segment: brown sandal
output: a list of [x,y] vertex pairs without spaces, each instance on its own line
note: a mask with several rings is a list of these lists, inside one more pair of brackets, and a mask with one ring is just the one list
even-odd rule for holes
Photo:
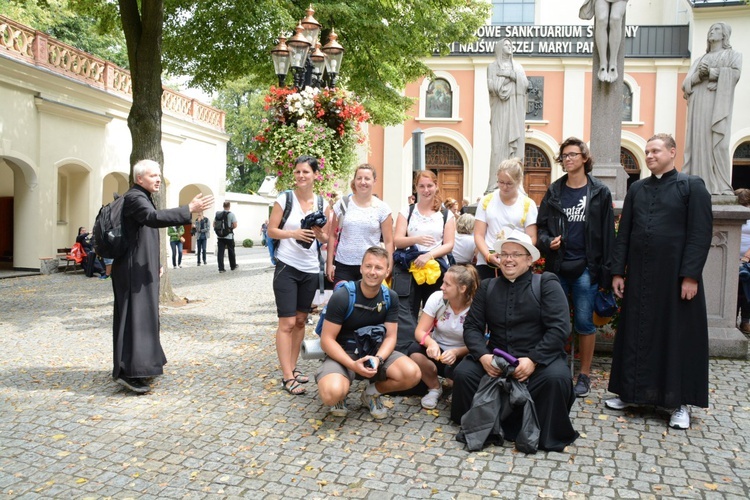
[[[300,383],[299,383],[293,378],[291,379],[282,379],[282,388],[287,392],[292,395],[302,395],[306,393],[306,389],[302,387]],[[288,384],[291,382],[291,385]]]

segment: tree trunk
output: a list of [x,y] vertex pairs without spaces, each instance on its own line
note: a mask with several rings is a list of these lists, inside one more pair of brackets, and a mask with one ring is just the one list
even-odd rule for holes
[[[163,90],[161,78],[162,68],[162,36],[164,16],[163,0],[142,0],[142,11],[138,9],[139,0],[119,0],[120,11],[126,42],[131,75],[132,95],[133,100],[127,122],[131,133],[132,147],[130,158],[131,174],[131,184],[133,181],[132,168],[139,160],[150,159],[160,163],[164,174],[161,134],[162,108],[161,99]],[[172,290],[166,252],[166,245],[160,244],[160,259],[165,269],[160,285],[160,299],[161,303],[173,301],[177,298]],[[166,209],[165,185],[161,184],[163,190],[153,196],[157,209]],[[160,231],[160,241],[165,242],[165,229]]]

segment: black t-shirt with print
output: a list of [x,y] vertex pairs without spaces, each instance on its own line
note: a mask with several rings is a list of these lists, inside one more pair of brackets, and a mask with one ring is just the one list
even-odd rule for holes
[[372,299],[365,298],[361,290],[361,281],[356,281],[356,293],[355,306],[350,316],[344,321],[349,302],[349,291],[343,285],[333,293],[327,305],[325,319],[342,327],[337,337],[337,341],[349,354],[355,351],[354,331],[365,326],[373,326],[386,323],[397,323],[399,302],[398,295],[390,289],[390,307],[386,309],[382,290]]
[[567,186],[563,186],[561,197],[561,205],[567,217],[567,234],[565,242],[565,251],[564,260],[576,260],[586,258],[585,243],[585,223],[587,196],[587,185],[580,188],[571,188]]

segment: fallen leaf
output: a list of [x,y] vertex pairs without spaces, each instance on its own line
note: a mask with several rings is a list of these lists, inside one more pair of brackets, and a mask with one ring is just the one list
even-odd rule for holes
[[58,440],[64,439],[67,436],[64,434],[55,434],[57,435],[53,435],[52,438],[53,439],[57,441]]
[[84,478],[78,478],[76,481],[77,484],[83,484],[88,482],[88,480]]
[[714,491],[718,489],[718,485],[715,483],[704,483],[704,486],[708,489]]

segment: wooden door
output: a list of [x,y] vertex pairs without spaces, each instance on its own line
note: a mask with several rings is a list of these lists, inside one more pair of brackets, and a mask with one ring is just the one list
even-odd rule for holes
[[438,183],[440,190],[442,199],[453,198],[460,204],[463,198],[463,170],[452,169],[438,170]]
[[524,173],[524,189],[529,197],[533,199],[537,206],[539,206],[548,188],[550,181],[550,170],[546,169],[526,169]]
[[453,198],[460,204],[463,198],[463,173],[464,167],[463,160],[459,152],[452,146],[448,144],[439,142],[435,143],[431,143],[425,146],[425,158],[426,168],[433,171],[437,175],[439,187],[442,199]]

